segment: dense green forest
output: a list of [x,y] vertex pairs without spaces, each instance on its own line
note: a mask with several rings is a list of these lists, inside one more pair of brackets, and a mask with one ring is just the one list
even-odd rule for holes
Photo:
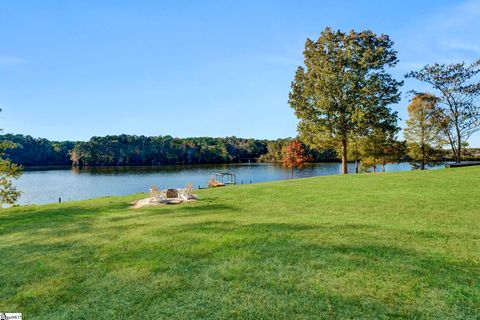
[[[198,164],[252,162],[282,162],[282,148],[292,140],[291,138],[272,140],[245,139],[236,137],[214,138],[207,137],[187,138],[174,138],[170,136],[157,136],[153,137],[129,135],[94,137],[87,141],[52,141],[42,138],[34,138],[28,135],[12,134],[0,135],[0,141],[10,141],[16,146],[6,150],[5,156],[13,162],[25,166],[51,166],[60,165],[93,166],[153,165],[168,164]],[[335,150],[319,150],[306,147],[307,156],[314,162],[328,162],[340,160]],[[480,148],[464,148],[463,153],[464,160],[480,160]],[[454,160],[450,151],[445,151],[442,161]],[[410,161],[406,155],[401,161]]]
[[56,141],[52,141],[42,138],[35,138],[28,136],[17,134],[6,134],[4,135],[0,135],[0,141],[11,141],[16,147],[5,150],[5,157],[11,159],[12,162],[26,166],[51,165],[70,165],[71,163],[69,153],[73,148],[76,142],[68,141],[60,142]]
[[93,137],[90,141],[77,143],[71,151],[71,160],[74,165],[148,165],[171,164],[222,163],[254,160],[266,152],[267,141],[250,139],[240,139],[235,137],[219,138],[210,138],[206,137],[181,139],[168,136],[149,137],[143,136],[121,135],[118,136]]
[[[281,162],[281,150],[291,139],[266,140],[246,139],[234,137],[218,138],[201,137],[197,138],[174,138],[170,136],[158,136],[152,137],[129,135],[94,137],[85,142],[61,141],[50,141],[46,139],[22,135],[5,134],[0,136],[0,141],[12,141],[16,147],[6,151],[6,157],[19,164],[27,166],[65,165],[88,166],[152,165],[167,164],[195,164],[245,162],[251,161],[274,162]],[[330,150],[322,151],[308,149],[308,154],[313,161],[336,161],[337,157],[335,152]]]

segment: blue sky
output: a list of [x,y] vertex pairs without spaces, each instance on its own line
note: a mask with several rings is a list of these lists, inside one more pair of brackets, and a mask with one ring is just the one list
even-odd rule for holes
[[[307,37],[316,38],[327,25],[335,29],[368,29],[391,36],[401,62],[393,72],[399,79],[406,72],[428,63],[470,61],[480,58],[480,1],[194,1],[183,1],[2,1],[0,8],[0,107],[4,110],[0,115],[0,125],[5,132],[26,134],[57,140],[86,140],[95,135],[118,134],[170,135],[179,137],[196,136],[232,136],[262,138],[276,138],[296,135],[297,120],[287,103],[290,86],[296,67],[302,63],[303,46]],[[403,89],[403,100],[392,108],[405,120],[409,89],[423,87],[417,82],[409,79]],[[480,137],[477,133],[470,141],[471,145],[480,147]]]

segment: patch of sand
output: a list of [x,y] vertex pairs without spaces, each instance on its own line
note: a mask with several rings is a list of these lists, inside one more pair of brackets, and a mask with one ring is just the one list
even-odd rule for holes
[[151,198],[144,198],[146,199],[141,199],[134,202],[132,204],[131,208],[137,209],[139,208],[157,206],[162,206],[172,204],[179,204],[187,202],[192,202],[197,200],[198,199],[194,198],[188,200],[184,200],[179,198],[175,198],[162,200],[159,201]]

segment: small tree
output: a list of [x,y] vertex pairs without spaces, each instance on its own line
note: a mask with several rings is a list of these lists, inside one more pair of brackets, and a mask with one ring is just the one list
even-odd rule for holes
[[16,188],[13,184],[12,180],[17,179],[22,175],[22,167],[13,163],[8,159],[5,158],[5,153],[7,149],[11,149],[17,147],[14,143],[6,141],[2,141],[0,144],[0,207],[6,204],[11,205],[17,201],[21,194]]
[[480,129],[480,107],[478,100],[480,93],[480,83],[477,76],[480,72],[480,59],[474,63],[469,65],[465,63],[427,65],[419,71],[413,71],[405,75],[408,78],[413,78],[430,84],[436,91],[439,112],[438,123],[451,147],[457,163],[461,161],[463,142],[467,141],[472,134]]
[[364,153],[364,148],[365,146],[363,137],[357,137],[350,140],[349,143],[348,155],[348,159],[353,160],[355,163],[355,173],[359,174],[360,168],[360,164],[362,157]]
[[385,173],[385,165],[389,163],[399,163],[405,154],[405,148],[403,143],[396,140],[395,137],[397,130],[387,130],[378,128],[373,130],[369,136],[363,139],[362,156],[361,154],[362,167],[367,168],[371,167],[375,173],[376,171],[377,165],[381,165],[381,171]]
[[444,142],[441,138],[441,128],[438,119],[440,111],[437,108],[437,98],[431,94],[426,93],[415,95],[408,107],[408,113],[409,117],[406,123],[407,126],[404,131],[404,136],[407,142],[408,152],[409,157],[412,159],[411,163],[414,169],[425,170],[427,166],[431,166],[439,162],[441,155],[440,148]]
[[15,144],[5,141],[0,142],[0,206],[7,204],[10,205],[14,204],[17,201],[21,194],[16,188],[13,184],[12,180],[17,179],[22,175],[22,167],[13,163],[8,159],[4,158],[6,149],[14,148]]
[[402,161],[404,161],[405,157],[406,157],[407,149],[405,141],[392,140],[389,144],[386,145],[385,153],[383,157],[381,158],[382,164],[382,172],[385,172],[385,164],[392,163],[398,163]]
[[294,177],[294,167],[299,169],[303,168],[304,163],[310,160],[308,156],[306,155],[306,151],[302,143],[298,140],[293,140],[282,149],[282,153],[283,157],[282,162],[283,166],[287,168],[291,168],[291,174],[292,180]]

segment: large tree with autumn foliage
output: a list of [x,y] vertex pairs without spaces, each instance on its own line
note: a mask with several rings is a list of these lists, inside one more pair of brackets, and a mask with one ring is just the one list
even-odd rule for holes
[[348,157],[348,142],[352,137],[365,136],[378,128],[392,129],[396,127],[397,115],[390,110],[389,105],[400,100],[399,88],[403,83],[396,80],[388,73],[387,69],[395,66],[398,61],[392,42],[386,34],[378,35],[369,30],[359,32],[351,31],[347,33],[326,28],[316,41],[307,38],[304,54],[304,65],[297,68],[289,97],[289,103],[300,121],[298,128],[301,140],[314,147],[341,149],[342,161],[342,173],[348,173],[347,165]]

